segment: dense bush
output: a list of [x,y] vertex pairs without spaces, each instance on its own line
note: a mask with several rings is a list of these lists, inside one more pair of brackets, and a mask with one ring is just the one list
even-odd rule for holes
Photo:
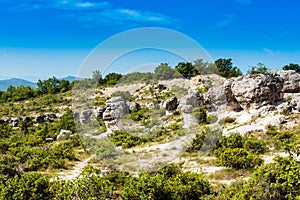
[[257,156],[252,154],[248,152],[244,149],[240,148],[235,148],[233,149],[227,149],[220,153],[219,157],[219,161],[222,166],[229,167],[236,169],[246,169],[253,168],[263,163],[263,160]]
[[130,73],[122,76],[122,77],[119,81],[119,83],[128,83],[130,84],[138,82],[147,82],[151,81],[155,79],[154,74],[155,73],[147,72],[143,73],[139,72],[132,72],[134,73]]
[[21,176],[16,176],[12,178],[7,179],[3,179],[3,177],[1,181],[1,174],[0,177],[0,199],[2,200],[23,199],[52,199],[52,195],[49,191],[50,186],[50,182],[48,178],[47,177],[37,173],[27,173]]
[[258,167],[250,177],[250,179],[246,182],[238,185],[234,184],[227,188],[217,195],[216,199],[223,199],[246,200],[250,199],[271,200],[275,200],[280,199],[284,200],[293,199],[299,199],[300,195],[300,163],[291,157],[285,158],[279,157],[276,158],[274,163],[272,163]]
[[176,72],[173,68],[166,63],[163,63],[161,64],[157,67],[155,68],[154,73],[156,79],[159,80],[167,80],[175,78]]
[[193,77],[197,75],[199,75],[199,73],[193,64],[189,62],[185,63],[186,62],[180,62],[175,66],[175,70],[185,78],[189,78]]
[[9,102],[20,101],[29,99],[43,95],[48,94],[55,94],[68,91],[72,89],[73,85],[73,84],[66,80],[59,80],[55,77],[44,80],[39,80],[37,84],[37,89],[32,88],[28,86],[24,86],[14,87],[12,86],[8,87],[7,91],[5,92],[0,92],[0,103]]
[[143,107],[138,109],[133,110],[130,114],[131,119],[134,121],[143,121],[149,118],[149,113],[148,115],[149,109],[147,108]]
[[217,157],[218,156],[219,156],[221,152],[222,152],[227,149],[242,148],[243,148],[248,151],[257,154],[262,154],[266,152],[266,145],[264,141],[263,140],[252,137],[243,136],[237,133],[235,133],[228,136],[221,136],[218,142],[215,153]]
[[204,153],[206,154],[215,149],[215,146],[217,143],[221,134],[221,130],[208,127],[204,127],[204,128],[200,133],[196,134],[195,138],[193,139],[191,143],[188,147],[186,151],[188,152],[201,151],[199,150],[203,151],[200,153]]
[[129,134],[124,132],[118,131],[120,132],[117,132],[113,135],[110,138],[110,139],[114,145],[118,146],[122,146],[124,148],[131,148],[131,147],[139,145],[143,143],[151,141],[151,139],[150,137],[146,138],[135,136]]

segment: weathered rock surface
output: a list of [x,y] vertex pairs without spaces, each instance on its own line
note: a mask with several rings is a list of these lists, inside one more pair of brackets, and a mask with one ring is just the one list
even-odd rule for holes
[[105,112],[106,108],[104,107],[96,107],[93,111],[94,115],[96,119],[103,119],[103,113]]
[[271,74],[257,74],[255,75],[248,75],[237,77],[233,82],[231,86],[232,93],[235,98],[240,105],[244,110],[255,109],[265,105],[273,104],[283,99],[283,92],[282,92],[284,80],[278,76]]
[[128,108],[126,104],[125,105],[125,100],[121,97],[113,97],[106,102],[106,109],[104,113],[103,114],[103,118],[105,122],[106,127],[108,130],[109,131],[120,130],[122,127],[122,123],[121,119],[128,110]]
[[189,90],[187,95],[182,97],[180,100],[180,103],[178,107],[180,108],[182,112],[187,113],[191,113],[193,108],[198,107],[202,105],[203,105],[204,101],[203,97],[200,93],[199,91],[195,90]]
[[285,70],[283,71],[272,71],[273,76],[274,75],[277,75],[281,77],[282,78],[284,82],[282,91],[284,92],[282,93],[299,93],[300,91],[300,74],[293,70]]
[[91,109],[87,109],[82,111],[81,112],[79,116],[79,120],[81,124],[85,124],[89,123],[91,119],[91,115],[93,114],[93,110]]
[[172,111],[177,109],[178,105],[178,99],[175,97],[171,97],[173,98],[168,99],[162,103],[162,107],[167,111]]
[[135,102],[131,102],[130,104],[129,102],[128,109],[129,107],[129,112],[133,112],[132,111],[140,109],[141,106],[137,103]]

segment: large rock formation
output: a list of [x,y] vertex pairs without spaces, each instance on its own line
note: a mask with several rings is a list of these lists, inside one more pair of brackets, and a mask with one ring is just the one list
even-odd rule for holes
[[180,100],[179,108],[180,108],[182,112],[187,113],[191,113],[193,109],[193,108],[198,107],[202,105],[203,105],[204,101],[203,97],[200,93],[200,92],[196,90],[191,90],[190,88],[187,95],[182,97]]
[[256,74],[254,75],[248,75],[237,77],[233,82],[231,86],[231,90],[233,95],[237,101],[244,110],[255,109],[265,105],[273,104],[277,102],[283,98],[283,93],[282,91],[284,82],[282,78],[273,74]]
[[277,102],[283,99],[283,95],[284,81],[278,74],[274,73],[272,74],[263,74],[247,75],[229,79],[225,81],[223,85],[210,88],[208,92],[205,95],[205,104],[208,109],[212,111],[217,110],[232,110],[243,109],[247,111],[251,109],[257,109],[265,105],[272,105]]
[[82,111],[81,112],[79,116],[79,120],[81,124],[85,124],[89,123],[91,119],[91,115],[93,114],[93,110],[91,109],[87,109]]
[[284,92],[282,93],[299,93],[300,91],[300,74],[293,70],[285,70],[283,71],[272,71],[273,76],[274,75],[277,75],[281,77],[282,78],[284,82],[282,91]]
[[104,113],[103,114],[103,119],[104,119],[107,130],[111,132],[115,130],[120,130],[122,127],[122,123],[121,119],[128,110],[128,108],[126,104],[124,99],[121,97],[113,97],[106,102],[106,109]]

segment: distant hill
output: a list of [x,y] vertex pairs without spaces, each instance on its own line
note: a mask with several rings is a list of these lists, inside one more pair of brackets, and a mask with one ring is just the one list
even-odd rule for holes
[[12,86],[17,87],[22,85],[25,86],[29,86],[35,88],[37,87],[36,83],[31,82],[23,79],[15,78],[10,78],[12,79],[0,80],[0,90],[2,91],[6,91],[9,86]]
[[59,78],[59,80],[68,80],[69,82],[73,82],[75,80],[81,80],[81,78],[78,78],[74,76],[66,76],[68,77]]
[[[22,85],[25,86],[29,86],[33,88],[36,88],[37,86],[37,84],[33,82],[24,79],[16,78],[12,78],[10,79],[0,80],[0,91],[6,91],[9,86],[12,86],[17,87]],[[68,77],[59,78],[59,80],[68,80],[69,82],[73,82],[75,80],[81,80],[81,78],[78,78],[74,76],[66,76]],[[40,79],[43,80],[45,79]]]

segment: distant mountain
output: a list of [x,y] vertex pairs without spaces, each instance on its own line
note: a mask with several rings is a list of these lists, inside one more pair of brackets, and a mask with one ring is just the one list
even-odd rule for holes
[[0,80],[0,90],[2,91],[6,91],[9,86],[12,86],[17,87],[22,85],[25,86],[29,86],[35,88],[37,87],[36,83],[31,82],[23,79],[15,78],[10,78],[12,79]]
[[60,78],[58,79],[61,80],[68,80],[69,82],[73,82],[75,80],[80,80],[82,79],[74,76],[66,76],[68,77]]

